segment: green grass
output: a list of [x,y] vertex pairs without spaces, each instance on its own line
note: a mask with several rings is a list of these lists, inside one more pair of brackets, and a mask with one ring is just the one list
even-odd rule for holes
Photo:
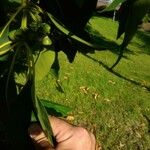
[[[60,74],[60,82],[64,90],[64,93],[59,92],[56,88],[54,79],[49,75],[41,82],[39,84],[37,90],[40,97],[53,100],[53,101],[70,107],[74,110],[69,114],[74,117],[73,123],[85,127],[93,132],[96,136],[98,143],[102,145],[103,149],[118,150],[146,150],[150,149],[150,136],[149,129],[150,125],[144,115],[150,116],[150,42],[150,34],[139,31],[132,41],[130,45],[129,45],[125,54],[126,57],[122,59],[118,66],[111,73],[108,69],[115,61],[117,57],[117,44],[121,44],[121,40],[116,41],[117,23],[112,21],[111,19],[97,18],[96,17],[90,20],[90,26],[92,26],[92,31],[96,42],[106,46],[108,49],[104,51],[96,51],[95,54],[88,54],[88,57],[78,53],[75,60],[72,64],[68,63],[66,56],[62,53],[59,54],[61,67]],[[105,37],[105,41],[101,39],[97,37]]]

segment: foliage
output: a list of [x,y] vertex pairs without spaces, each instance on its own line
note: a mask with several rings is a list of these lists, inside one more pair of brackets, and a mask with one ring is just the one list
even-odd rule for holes
[[[56,89],[54,80],[51,75],[46,76],[42,81],[38,83],[37,91],[39,98],[47,99],[51,99],[55,102],[64,105],[69,106],[73,109],[67,118],[76,125],[79,125],[86,128],[91,131],[96,135],[97,143],[101,144],[103,150],[108,150],[106,149],[119,150],[137,149],[144,150],[148,150],[150,146],[150,141],[149,124],[144,115],[150,118],[150,103],[149,99],[150,95],[150,43],[150,34],[139,30],[125,52],[122,60],[112,72],[108,69],[115,60],[118,55],[117,54],[116,44],[120,44],[122,39],[115,40],[118,24],[110,18],[101,18],[96,16],[90,19],[91,32],[95,41],[97,41],[104,45],[108,44],[108,48],[104,51],[97,51],[93,54],[82,55],[81,53],[77,53],[74,63],[71,64],[66,62],[66,56],[61,51],[59,54],[59,60],[61,65],[61,69],[59,73],[59,79],[65,93],[61,93]],[[106,41],[102,37],[107,37]],[[102,28],[98,28],[100,24]]]
[[[51,66],[57,76],[59,70],[58,53],[61,49],[66,54],[70,62],[74,60],[77,50],[85,54],[101,47],[100,46],[92,43],[89,34],[84,29],[87,23],[96,7],[97,0],[74,0],[70,1],[60,0],[1,0],[0,3],[1,7],[0,14],[0,66],[1,64],[0,73],[0,83],[1,87],[0,100],[0,122],[0,127],[5,138],[4,143],[0,140],[1,143],[5,146],[9,146],[12,150],[17,148],[13,145],[18,145],[18,149],[29,149],[30,142],[27,133],[27,129],[31,121],[31,115],[33,111],[38,123],[40,124],[49,140],[49,141],[53,146],[53,141],[51,128],[49,124],[47,112],[45,108],[37,96],[35,88],[36,86],[37,80],[41,80],[49,71]],[[117,64],[122,56],[124,49],[132,38],[137,28],[139,22],[145,14],[150,4],[148,0],[133,0],[131,4],[129,0],[126,0],[121,6],[122,9],[120,13],[121,17],[124,12],[124,20],[119,19],[119,24],[118,37],[125,32],[124,40],[122,44],[119,58],[112,68]],[[51,103],[50,103],[53,109],[58,109]],[[15,133],[18,133],[18,136],[14,137]],[[22,75],[23,80],[19,79]],[[58,82],[59,90],[61,87]],[[115,4],[118,4],[118,0]],[[66,108],[65,112],[68,111]]]
[[111,69],[115,67],[118,63],[122,57],[123,56],[123,52],[125,48],[131,40],[132,39],[134,35],[137,30],[138,25],[141,23],[142,19],[148,11],[150,7],[150,1],[148,0],[135,0],[129,1],[131,0],[126,0],[121,6],[119,10],[119,25],[117,38],[118,38],[124,33],[125,33],[124,36],[123,42],[122,42],[120,50],[120,54],[117,60],[113,66],[112,65]]

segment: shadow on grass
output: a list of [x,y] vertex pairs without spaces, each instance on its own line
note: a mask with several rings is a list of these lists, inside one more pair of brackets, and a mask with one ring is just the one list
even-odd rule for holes
[[[101,45],[99,46],[102,48],[97,50],[100,51],[103,49],[104,50],[108,50],[117,55],[121,54],[120,53],[120,44],[119,46],[116,42],[109,40],[102,35],[96,30],[91,27],[92,26],[87,26],[87,28],[86,28],[89,33],[92,33],[90,34],[91,38],[92,41],[91,42],[97,45]],[[130,54],[134,54],[134,52],[126,48],[124,51],[126,53]],[[124,56],[126,59],[128,58]]]
[[136,37],[142,41],[143,43],[143,45],[140,44],[136,42],[133,42],[133,44],[138,45],[136,46],[140,47],[141,51],[141,53],[144,53],[150,55],[150,32],[138,31],[137,30]]
[[122,75],[117,72],[116,72],[108,67],[107,65],[100,61],[88,55],[83,55],[86,57],[92,60],[97,63],[99,63],[99,65],[102,65],[106,70],[120,78],[125,80],[135,85],[139,86],[148,90],[149,91],[150,91],[150,87],[142,84],[141,82],[134,80],[128,78]]

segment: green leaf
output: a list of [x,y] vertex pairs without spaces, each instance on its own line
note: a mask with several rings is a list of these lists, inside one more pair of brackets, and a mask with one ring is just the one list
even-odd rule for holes
[[34,114],[36,118],[39,122],[43,130],[43,131],[48,139],[49,143],[53,146],[53,134],[50,124],[47,112],[45,108],[41,103],[37,96],[36,97],[35,84],[35,69],[34,60],[31,49],[30,48],[28,44],[26,43],[23,44],[25,45],[27,52],[29,72],[28,75],[28,80],[31,80],[31,86],[32,84],[31,91],[32,96],[33,108]]
[[77,47],[75,47],[74,43],[69,39],[68,38],[64,38],[63,41],[64,45],[65,43],[65,48],[63,50],[64,53],[66,54],[69,61],[71,64],[74,60],[77,52]]
[[51,101],[41,99],[41,101],[43,105],[46,109],[48,113],[48,114],[61,117],[61,116],[64,117],[68,115],[68,114],[72,109],[66,106],[59,104],[55,103]]
[[55,52],[55,58],[50,70],[52,75],[54,75],[54,76],[57,80],[59,77],[59,73],[60,67],[58,57],[58,52]]
[[80,31],[85,29],[84,28],[89,20],[92,16],[94,11],[95,11],[97,3],[97,0],[75,0],[79,8],[80,8],[78,14],[77,12],[75,13],[79,15],[77,15],[77,21],[73,23],[77,23],[76,24],[72,24],[72,26],[75,26],[76,30],[74,30],[76,34],[76,32],[82,32]]
[[51,143],[53,147],[53,139],[52,138],[53,134],[50,124],[47,112],[45,108],[42,104],[38,97],[36,97],[35,100],[35,104],[37,116],[39,120],[42,127],[43,131],[48,139],[50,143],[50,145]]
[[129,15],[130,7],[132,7],[132,3],[128,2],[130,1],[125,1],[120,7],[118,14],[119,28],[118,26],[117,40],[125,31],[126,23]]
[[60,82],[59,81],[59,72],[60,68],[58,56],[58,52],[56,50],[55,52],[55,58],[53,63],[51,67],[51,71],[50,69],[51,73],[51,75],[54,76],[56,83],[56,88],[59,92],[64,93],[64,91],[62,87]]
[[120,5],[123,1],[124,3],[124,0],[114,0],[110,5],[100,12],[112,11],[116,9],[118,5],[119,7],[119,3]]
[[53,51],[42,51],[36,59],[37,59],[35,63],[35,76],[36,80],[41,80],[49,73],[50,69],[51,66],[54,60],[54,57],[55,55]]
[[148,0],[136,0],[133,4],[132,8],[130,10],[128,18],[126,24],[125,30],[125,34],[124,39],[122,44],[124,47],[127,46],[128,43],[130,42],[134,35],[137,30],[137,28],[139,24],[142,20],[142,19],[145,15],[149,9],[150,7],[150,1]]
[[11,16],[9,20],[3,28],[1,32],[0,33],[0,38],[1,38],[8,28],[11,23],[20,12],[20,10],[21,12],[24,7],[22,4],[20,7],[18,7],[16,12],[12,15]]
[[137,30],[139,24],[141,23],[142,19],[148,11],[150,7],[150,1],[148,0],[137,0],[130,2],[132,1],[128,0],[122,4],[119,19],[119,25],[117,38],[118,38],[122,35],[121,34],[125,33],[124,36],[123,42],[122,42],[120,50],[120,53],[117,60],[116,61],[112,66],[111,69],[113,69],[120,61],[123,55],[124,51],[124,50],[129,43],[132,39]]
[[93,43],[88,42],[74,34],[73,34],[60,22],[49,13],[47,13],[49,18],[50,18],[51,22],[55,25],[56,28],[69,38],[70,38],[83,44],[93,48],[96,49],[100,49],[100,46],[96,44],[91,44]]
[[11,50],[11,45],[9,44],[13,43],[9,40],[8,35],[9,31],[9,27],[7,27],[5,31],[4,31],[2,36],[0,38],[0,56],[5,54],[6,53],[10,50]]
[[71,39],[67,38],[65,37],[67,36],[61,35],[60,36],[60,37],[54,41],[54,46],[56,51],[60,51],[61,50],[66,54],[69,61],[71,64],[73,62],[77,52],[78,48],[79,47],[75,46],[75,44]]
[[6,42],[1,45],[0,46],[0,56],[5,54],[9,51],[11,50],[11,46],[9,45],[13,42],[10,41],[8,41]]
[[44,10],[51,14],[59,20],[67,27],[73,32],[77,34],[78,32],[81,36],[81,33],[84,29],[85,26],[92,15],[92,14],[96,7],[97,1],[98,0],[50,0],[52,1],[46,0],[40,0],[39,3],[40,7],[44,8],[42,9]]

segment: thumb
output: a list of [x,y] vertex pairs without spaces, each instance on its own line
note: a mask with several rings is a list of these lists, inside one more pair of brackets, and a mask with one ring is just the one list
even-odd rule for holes
[[35,123],[31,125],[28,130],[30,136],[35,146],[36,150],[54,150],[50,144],[49,144],[48,140],[45,135],[40,126],[36,123]]

